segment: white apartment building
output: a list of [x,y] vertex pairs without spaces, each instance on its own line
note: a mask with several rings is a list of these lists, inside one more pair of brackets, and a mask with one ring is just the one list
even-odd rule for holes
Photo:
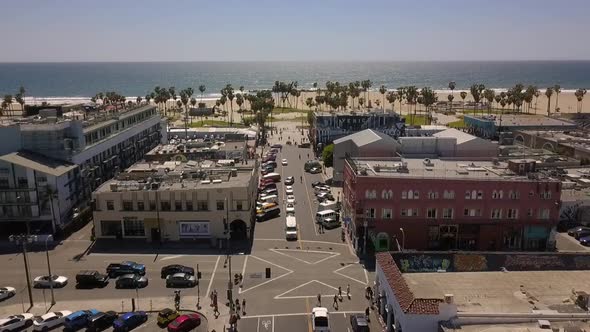
[[[154,106],[142,105],[115,111],[87,113],[72,112],[58,117],[57,111],[43,111],[37,116],[21,119],[6,120],[0,124],[0,206],[0,222],[10,233],[23,232],[27,228],[35,232],[44,233],[56,232],[68,225],[75,216],[75,209],[83,210],[91,196],[92,191],[105,181],[113,177],[116,173],[132,164],[157,145],[167,141],[166,124]],[[44,205],[47,200],[42,194],[48,191],[56,191],[53,214]]]
[[149,163],[145,162],[135,164],[112,180],[105,182],[93,194],[95,205],[94,218],[95,234],[96,238],[128,239],[144,239],[148,242],[185,241],[208,243],[214,247],[220,246],[228,236],[226,231],[229,226],[231,240],[240,240],[249,239],[253,231],[255,220],[254,216],[258,178],[256,162],[252,160],[246,165],[238,165],[234,167],[217,167],[213,161],[198,162],[194,161],[183,162],[175,161]]

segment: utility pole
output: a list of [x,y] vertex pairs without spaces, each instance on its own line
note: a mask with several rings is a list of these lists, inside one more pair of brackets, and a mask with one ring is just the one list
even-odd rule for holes
[[34,304],[32,294],[32,289],[30,281],[30,276],[27,255],[27,251],[26,247],[27,243],[33,242],[34,237],[26,234],[22,234],[18,235],[13,235],[9,236],[9,240],[17,244],[17,245],[22,244],[24,264],[27,284],[28,293],[29,297],[30,307],[29,309],[33,308]]
[[46,256],[47,261],[48,273],[50,277],[51,282],[50,282],[51,302],[51,306],[55,305],[56,303],[54,295],[54,291],[52,279],[52,275],[50,263],[48,248],[48,241],[51,239],[53,242],[53,237],[54,236],[50,235],[46,238],[45,242]]

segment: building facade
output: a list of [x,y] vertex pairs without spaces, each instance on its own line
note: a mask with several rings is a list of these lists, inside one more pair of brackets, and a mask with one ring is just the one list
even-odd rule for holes
[[360,158],[346,160],[344,172],[343,201],[343,216],[354,245],[360,254],[393,249],[440,250],[462,249],[467,250],[544,250],[554,247],[554,233],[559,217],[561,182],[552,178],[528,176],[524,170],[534,166],[534,162],[514,162],[450,161],[423,159],[366,160]]
[[164,163],[138,163],[116,178],[101,185],[93,194],[95,204],[94,219],[96,238],[131,239],[143,239],[149,242],[170,241],[195,241],[208,243],[213,246],[217,246],[226,239],[229,226],[231,239],[241,240],[250,238],[254,227],[255,220],[254,216],[258,178],[255,161],[251,161],[250,166],[219,167],[206,163],[169,161]]
[[[1,190],[12,192],[25,188],[24,180],[19,183],[18,178],[27,173],[26,188],[33,190],[48,185],[50,191],[56,191],[57,208],[52,219],[39,216],[33,207],[18,201],[7,200],[3,202],[9,210],[18,209],[23,210],[23,216],[36,216],[38,225],[33,228],[58,230],[69,224],[74,217],[74,209],[81,210],[85,208],[93,190],[120,171],[143,157],[146,153],[166,139],[166,125],[155,106],[144,105],[131,107],[116,111],[104,111],[82,115],[75,113],[58,117],[55,111],[42,111],[40,116],[22,119],[17,122],[7,121],[0,126],[0,151],[4,154],[0,160],[0,168],[6,169],[5,178],[0,180],[7,184]],[[29,217],[6,216],[0,216],[0,221],[16,231],[24,231],[23,225],[31,221]],[[48,174],[40,178],[49,180],[37,182],[37,177],[32,174]],[[69,169],[65,174],[60,173],[65,167]],[[54,176],[58,178],[54,181],[49,179]],[[61,176],[66,176],[66,181],[61,180]]]

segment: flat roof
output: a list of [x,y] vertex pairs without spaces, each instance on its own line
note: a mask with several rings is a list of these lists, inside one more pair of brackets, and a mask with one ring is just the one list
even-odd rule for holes
[[458,145],[459,144],[460,144],[468,142],[476,139],[478,138],[474,136],[463,131],[452,128],[449,128],[442,131],[433,134],[432,136],[442,138],[446,137],[447,138],[455,138]]
[[562,313],[578,313],[585,312],[571,301],[572,290],[590,292],[590,278],[587,278],[588,271],[519,271],[499,272],[483,272],[403,273],[404,277],[413,294],[418,298],[444,298],[444,294],[452,294],[457,308],[458,312],[499,313],[530,313],[536,310],[543,310],[556,311]]
[[60,176],[76,168],[77,165],[58,160],[53,159],[33,153],[20,151],[22,152],[15,152],[0,156],[0,160],[1,160],[35,170],[37,171],[55,176]]
[[528,126],[532,127],[547,126],[560,126],[573,128],[578,126],[575,123],[563,120],[540,115],[522,115],[506,114],[501,116],[499,115],[482,116],[478,115],[464,115],[467,117],[486,120],[493,120],[496,126],[508,127],[512,126],[519,127],[524,127]]

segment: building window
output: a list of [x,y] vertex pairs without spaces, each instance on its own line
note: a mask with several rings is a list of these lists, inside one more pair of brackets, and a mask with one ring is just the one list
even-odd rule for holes
[[468,189],[465,193],[465,199],[467,200],[471,199],[471,193]]
[[550,210],[548,209],[543,209],[539,210],[539,219],[541,219],[546,220],[550,218]]
[[9,182],[7,178],[0,178],[0,188],[5,189],[9,188]]
[[208,201],[197,201],[197,210],[200,211],[208,211],[209,209],[208,205]]
[[533,197],[534,195],[534,191],[532,190],[530,191],[529,192],[529,197]]
[[428,198],[431,199],[438,199],[438,192],[429,191],[428,194]]
[[483,191],[478,191],[477,194],[477,199],[479,200],[483,199]]
[[453,209],[451,208],[443,208],[443,219],[453,219]]
[[389,199],[393,198],[393,194],[392,190],[386,191],[388,190],[383,190],[382,193],[382,199]]
[[144,203],[143,201],[138,201],[137,204],[137,210],[140,211],[144,211],[145,208]]
[[414,199],[414,193],[411,189],[410,191],[409,189],[407,198],[410,199]]
[[122,203],[123,207],[123,211],[132,211],[133,209],[133,205],[132,201],[123,201]]
[[437,217],[437,209],[435,208],[428,208],[427,211],[427,218],[430,219],[436,219]]
[[407,199],[408,197],[408,192],[406,191],[402,191],[402,199]]
[[18,177],[17,181],[19,189],[20,188],[27,188],[28,186],[28,181],[26,177]]
[[491,219],[501,219],[502,213],[502,209],[493,209],[492,208]]
[[102,220],[101,223],[101,235],[104,236],[116,236],[122,233],[121,221],[117,220],[116,221],[106,220]]
[[428,233],[428,237],[429,241],[438,241],[440,236],[440,230],[439,226],[430,226],[429,229]]
[[150,211],[155,211],[156,209],[156,202],[154,201],[150,201],[149,204]]
[[540,193],[540,198],[543,199],[551,199],[551,192],[549,191],[545,191]]
[[182,202],[180,201],[175,201],[175,211],[182,211]]
[[369,208],[365,210],[365,216],[368,218],[375,218],[376,214],[376,210],[373,208]]
[[236,204],[236,210],[240,211],[243,210],[243,202],[241,201],[237,201]]
[[514,200],[519,199],[519,192],[517,191],[509,191],[509,199],[510,199]]
[[161,204],[161,211],[170,211],[171,209],[171,205],[169,201],[162,201],[160,202]]
[[508,209],[507,218],[510,219],[517,219],[518,217],[518,209]]
[[385,207],[382,211],[382,218],[385,219],[391,219],[392,217],[392,209],[385,209]]
[[409,217],[418,216],[418,209],[401,209],[401,216],[405,216]]
[[115,201],[110,200],[106,201],[107,210],[114,210],[114,202]]
[[186,210],[189,211],[193,211],[193,202],[191,201],[187,201],[185,202]]
[[455,194],[454,191],[450,190],[450,191],[445,190],[443,194],[443,198],[446,199],[453,199],[455,198]]
[[492,193],[492,199],[499,199],[499,194],[495,189]]
[[533,209],[531,208],[530,207],[527,211],[527,215],[528,217],[532,217],[533,215]]
[[376,190],[366,190],[365,195],[366,198],[369,199],[375,199],[377,196]]
[[466,209],[468,208],[464,209],[464,216],[474,217],[479,216],[481,216],[481,210],[479,209]]
[[366,190],[365,193],[365,197],[366,199],[370,199],[371,194],[369,190]]
[[415,190],[413,194],[414,194],[414,199],[419,199],[419,191],[417,190]]
[[217,201],[216,204],[216,208],[218,211],[226,209],[224,207],[224,201]]
[[136,236],[141,237],[145,236],[145,229],[143,220],[140,220],[133,219],[129,220],[124,220],[124,232],[125,236]]

